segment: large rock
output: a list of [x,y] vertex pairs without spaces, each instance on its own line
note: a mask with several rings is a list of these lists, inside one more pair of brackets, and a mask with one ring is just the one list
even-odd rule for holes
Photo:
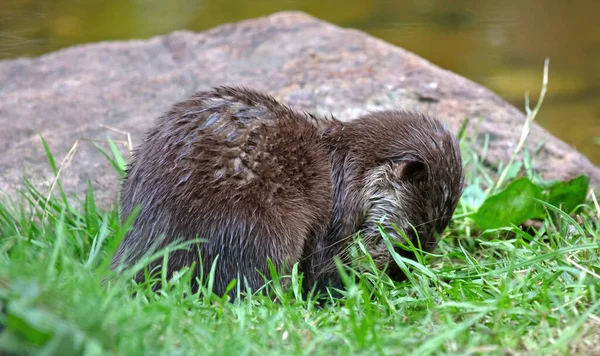
[[[144,41],[108,42],[77,46],[36,58],[0,61],[0,146],[3,152],[0,156],[0,191],[10,192],[21,186],[23,174],[42,188],[51,185],[52,177],[39,135],[43,134],[59,163],[79,138],[123,140],[122,136],[101,126],[106,125],[131,133],[135,145],[149,125],[171,105],[198,90],[220,85],[242,85],[264,90],[296,108],[319,113],[332,113],[344,121],[368,110],[383,108],[401,108],[424,111],[444,119],[456,132],[465,118],[470,118],[473,127],[482,119],[477,136],[481,139],[489,133],[488,163],[493,164],[508,157],[519,137],[524,115],[487,89],[436,66],[411,53],[355,30],[343,29],[301,13],[285,12],[253,20],[224,25],[202,33],[178,32]],[[92,181],[102,207],[113,202],[119,181],[118,176],[92,142],[80,141],[69,165],[63,171],[62,180],[67,190],[81,194],[86,190],[88,180]],[[590,175],[595,186],[600,186],[600,171],[579,153],[535,124],[529,141],[532,147],[544,142],[537,159],[537,169],[548,178],[566,179],[583,172]]]

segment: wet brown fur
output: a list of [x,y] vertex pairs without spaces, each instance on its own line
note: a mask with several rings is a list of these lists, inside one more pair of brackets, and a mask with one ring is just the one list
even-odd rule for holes
[[174,106],[149,132],[135,153],[122,188],[122,214],[126,218],[138,204],[141,210],[113,258],[113,267],[132,264],[150,249],[160,248],[177,239],[204,238],[206,242],[170,254],[168,270],[172,272],[195,262],[202,266],[194,272],[200,277],[204,277],[218,255],[213,291],[222,294],[232,279],[241,279],[243,288],[257,289],[265,282],[261,274],[268,276],[267,256],[279,271],[299,262],[307,287],[341,284],[334,265],[334,256],[344,257],[353,236],[359,231],[371,255],[380,268],[388,268],[390,276],[400,279],[402,275],[385,247],[377,226],[382,217],[385,230],[396,240],[403,241],[391,227],[392,222],[416,242],[415,228],[423,250],[430,251],[437,245],[438,236],[446,227],[462,192],[463,176],[460,154],[456,139],[439,121],[419,114],[397,111],[375,112],[347,123],[297,112],[279,103],[269,96],[247,89],[220,87],[211,91],[201,92]]

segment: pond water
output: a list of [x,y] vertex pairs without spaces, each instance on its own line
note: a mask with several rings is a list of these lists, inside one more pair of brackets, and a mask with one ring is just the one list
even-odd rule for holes
[[544,58],[550,56],[550,76],[549,91],[538,119],[543,126],[600,164],[600,0],[563,1],[559,0],[466,0],[458,1],[428,0],[393,1],[375,0],[169,0],[0,0],[0,58],[38,55],[75,44],[94,41],[145,38],[181,29],[199,31],[225,23],[264,15],[283,10],[301,10],[340,26],[357,28],[415,53],[440,66],[487,86],[520,109],[524,108],[524,93],[530,91],[534,100],[539,92]]

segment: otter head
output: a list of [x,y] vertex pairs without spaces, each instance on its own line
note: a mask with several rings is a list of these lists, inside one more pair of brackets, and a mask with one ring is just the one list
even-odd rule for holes
[[[395,279],[402,279],[403,275],[394,261],[382,236],[380,226],[394,242],[406,245],[405,236],[417,247],[430,252],[437,244],[440,235],[448,225],[462,192],[464,179],[459,146],[455,137],[441,122],[423,115],[398,111],[384,111],[369,114],[351,122],[342,123],[330,130],[327,140],[332,154],[332,177],[334,189],[334,220],[331,224],[339,227],[337,233],[342,238],[359,232],[372,258],[379,268],[387,268],[388,275]],[[413,254],[397,246],[396,251],[403,256],[413,258]]]

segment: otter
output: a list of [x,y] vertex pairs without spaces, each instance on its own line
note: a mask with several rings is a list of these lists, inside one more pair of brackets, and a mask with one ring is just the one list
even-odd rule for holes
[[[404,276],[392,257],[381,234],[381,228],[396,242],[405,244],[404,236],[425,251],[432,251],[449,222],[463,190],[464,178],[459,147],[455,136],[438,120],[419,113],[389,110],[373,112],[348,122],[297,111],[276,101],[273,97],[247,88],[219,87],[212,90],[198,92],[185,101],[175,104],[147,133],[143,141],[134,152],[121,188],[122,217],[126,218],[139,206],[139,212],[113,257],[112,266],[131,265],[148,251],[164,247],[176,240],[204,239],[186,249],[170,251],[167,269],[170,273],[195,263],[194,277],[205,278],[216,258],[213,291],[222,296],[231,280],[237,279],[242,291],[261,289],[269,275],[268,258],[277,270],[283,271],[298,263],[305,289],[342,286],[335,264],[336,255],[344,263],[349,263],[347,251],[358,233],[377,267],[385,270],[392,279],[401,280]],[[400,255],[415,258],[404,249],[395,247]],[[145,274],[139,273],[135,279],[141,281]]]

